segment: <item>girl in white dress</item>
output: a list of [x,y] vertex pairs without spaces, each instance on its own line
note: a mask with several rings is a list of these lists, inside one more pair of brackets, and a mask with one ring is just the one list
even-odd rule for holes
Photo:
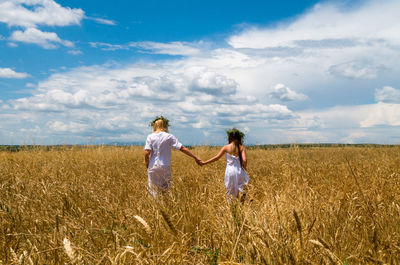
[[[226,161],[227,163],[225,173],[225,178],[224,180],[228,195],[238,198],[239,192],[243,193],[245,188],[249,181],[249,177],[246,171],[247,160],[245,147],[243,144],[244,133],[237,129],[233,128],[233,129],[227,131],[228,140],[229,144],[222,147],[216,156],[206,161],[200,161],[200,164],[203,165],[219,160],[226,153]],[[244,199],[244,195],[242,198]]]
[[174,148],[193,158],[198,162],[201,160],[180,143],[176,137],[168,132],[169,120],[162,116],[158,117],[150,123],[153,127],[153,132],[147,136],[145,147],[145,162],[148,175],[148,180],[149,190],[151,194],[156,195],[158,190],[168,190],[172,179],[171,162],[171,148]]

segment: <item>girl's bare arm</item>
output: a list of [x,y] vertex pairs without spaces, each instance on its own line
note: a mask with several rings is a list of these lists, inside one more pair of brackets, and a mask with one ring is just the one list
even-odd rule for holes
[[218,160],[227,152],[227,148],[229,147],[225,146],[223,147],[222,147],[220,151],[217,154],[217,155],[210,159],[204,162],[203,161],[203,165],[214,162]]
[[146,169],[148,169],[149,163],[149,161],[151,150],[145,150],[145,161]]
[[195,155],[187,148],[184,146],[182,146],[180,150],[180,151],[189,156],[195,159],[196,161],[196,162],[201,160]]
[[241,151],[243,166],[243,167],[246,171],[247,161],[246,150],[244,145],[243,145],[240,151]]

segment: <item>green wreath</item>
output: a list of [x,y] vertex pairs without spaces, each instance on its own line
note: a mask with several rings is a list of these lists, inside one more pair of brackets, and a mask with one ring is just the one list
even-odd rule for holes
[[169,121],[167,118],[161,115],[159,116],[158,116],[153,120],[149,123],[149,126],[153,127],[154,125],[157,120],[163,120],[167,127],[169,127],[170,126]]
[[237,128],[233,128],[231,129],[226,130],[226,133],[228,137],[231,135],[237,134],[238,133],[243,140],[245,136],[245,133],[244,133],[238,129]]

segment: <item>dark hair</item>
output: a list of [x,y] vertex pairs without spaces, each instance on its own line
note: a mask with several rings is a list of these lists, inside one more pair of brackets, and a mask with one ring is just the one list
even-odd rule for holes
[[243,160],[240,148],[240,145],[244,144],[243,143],[243,139],[245,135],[244,133],[239,130],[235,128],[231,129],[226,131],[228,137],[228,141],[229,143],[234,142],[239,154],[240,165],[243,167]]

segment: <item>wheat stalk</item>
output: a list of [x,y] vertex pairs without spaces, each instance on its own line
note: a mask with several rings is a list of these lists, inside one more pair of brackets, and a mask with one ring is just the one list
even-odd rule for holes
[[167,225],[173,233],[175,236],[177,233],[177,232],[172,222],[167,214],[160,208],[161,209],[159,209],[163,218]]
[[341,260],[330,250],[326,244],[327,243],[322,243],[318,240],[314,240],[310,239],[309,242],[322,248],[327,252],[328,256],[332,261],[332,262],[336,262],[335,261],[339,264],[341,264]]
[[138,222],[142,224],[147,234],[150,235],[152,234],[152,230],[146,221],[141,217],[137,215],[136,215],[134,216],[133,216]]
[[293,214],[296,222],[296,226],[299,233],[300,238],[300,242],[302,248],[303,246],[302,232],[302,228],[300,219],[296,211],[297,210],[293,210]]
[[21,264],[20,260],[15,252],[11,246],[10,249],[10,250],[12,261],[14,264],[19,264],[17,265]]
[[65,237],[63,240],[63,244],[65,252],[72,262],[76,262],[75,261],[77,258],[75,252],[72,247],[71,244],[70,240],[69,239]]

